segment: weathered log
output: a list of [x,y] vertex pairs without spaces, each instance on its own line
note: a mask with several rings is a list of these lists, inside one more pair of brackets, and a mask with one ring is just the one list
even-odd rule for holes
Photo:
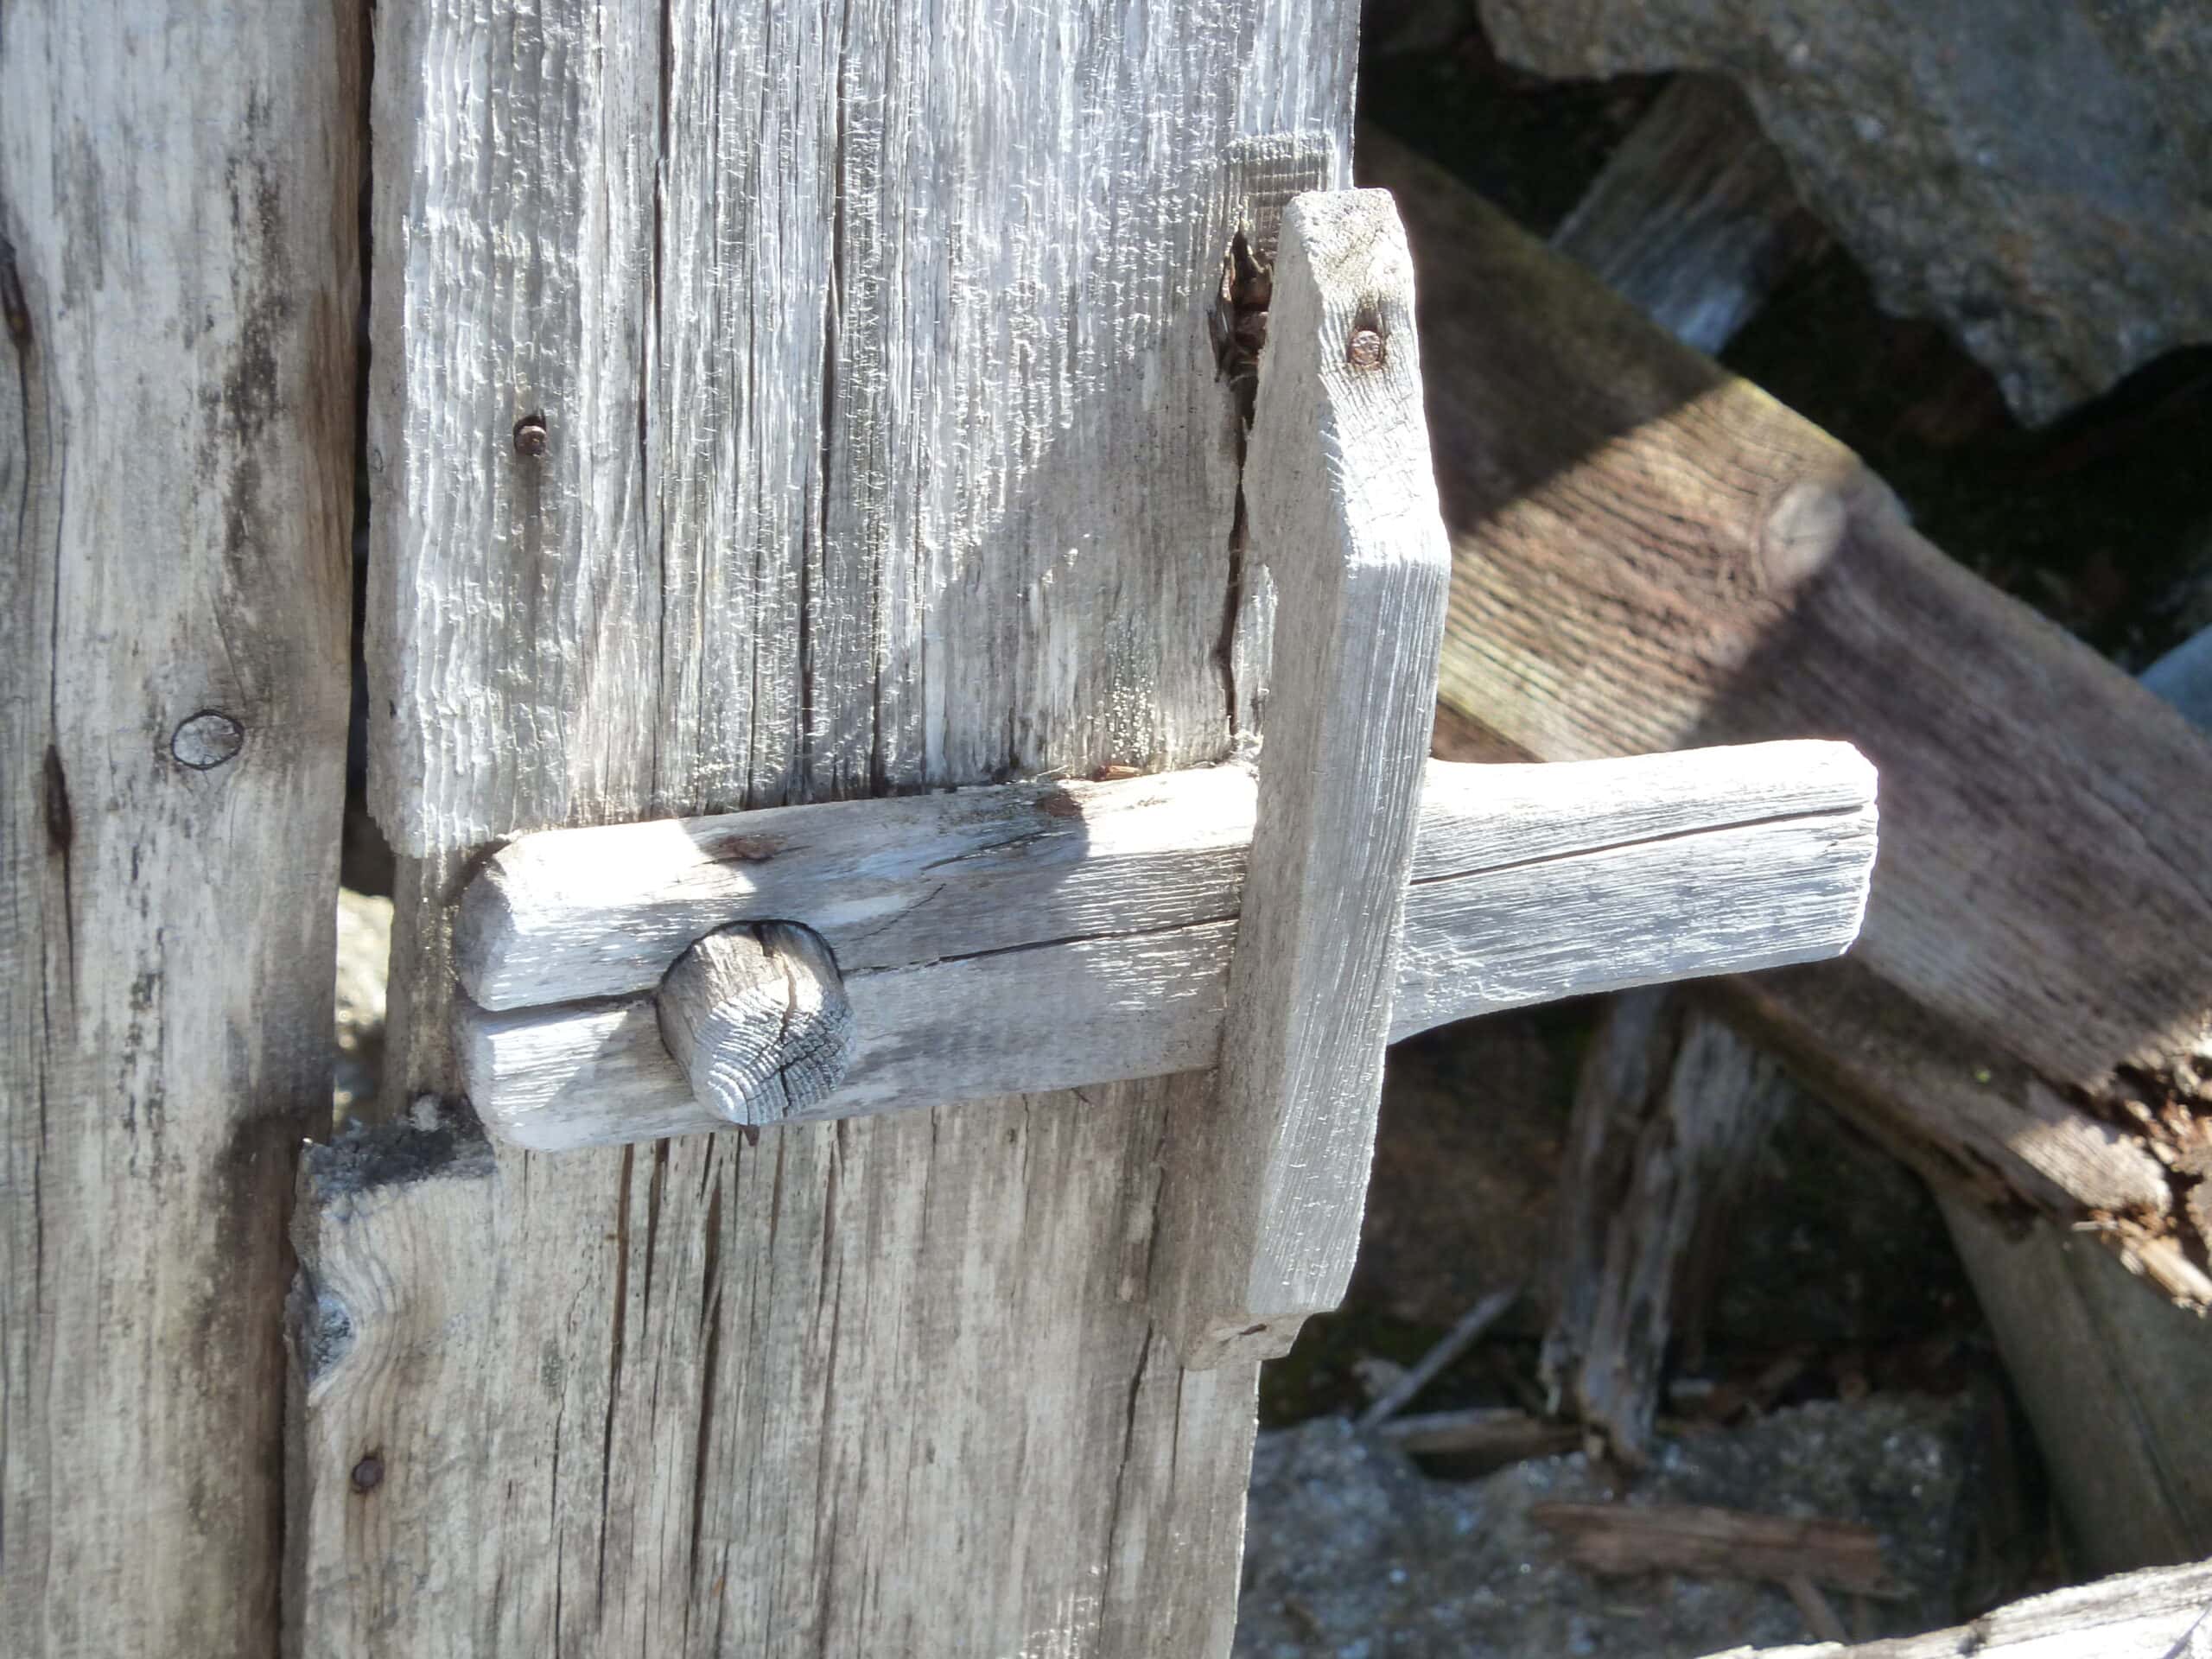
[[365,8],[25,0],[0,18],[0,1647],[14,1658],[276,1653],[283,1515],[285,1217],[297,1144],[327,1122],[338,847],[346,721],[346,641]]
[[1531,1509],[1530,1519],[1558,1534],[1569,1557],[1596,1573],[1622,1575],[1656,1570],[1701,1576],[1756,1578],[1785,1583],[1796,1578],[1870,1596],[1893,1592],[1894,1586],[1882,1560],[1880,1535],[1866,1526],[1818,1519],[1764,1515],[1700,1505],[1544,1503]]
[[1703,352],[1717,352],[1758,309],[1785,276],[1826,245],[1826,232],[1798,199],[1783,158],[1763,133],[1742,93],[1723,78],[1691,73],[1676,77],[1624,139],[1550,241],[1554,249],[1580,263],[1679,339]]
[[1879,482],[1833,439],[1666,336],[1588,276],[1541,248],[1433,168],[1373,134],[1362,140],[1367,176],[1395,190],[1424,270],[1421,322],[1432,354],[1428,400],[1456,564],[1441,697],[1523,754],[1568,760],[1809,729],[1850,733],[1883,773],[1885,841],[1863,940],[1846,963],[1728,982],[1727,1001],[1777,1043],[1796,1067],[1923,1171],[1992,1205],[2094,1222],[2164,1293],[2198,1306],[2212,1301],[2203,1234],[2171,1141],[2194,1118],[2212,971],[2212,903],[2200,826],[2212,812],[2212,753],[2179,718],[2087,649],[1958,567],[1913,533]]
[[[2120,1263],[2094,1246],[2075,1244],[2046,1222],[2013,1237],[1955,1195],[1943,1201],[1952,1235],[2039,1437],[2077,1560],[2104,1573],[2187,1558],[2212,1549],[2212,1459],[2200,1451],[2197,1402],[2212,1395],[2212,1336],[2196,1318],[2128,1292]],[[1777,156],[1732,87],[1691,75],[1679,79],[1628,137],[1553,245],[1573,254],[1662,325],[1700,349],[1717,352],[1743,314],[1746,280],[1802,209]],[[1614,1260],[1577,1251],[1579,1207],[1570,1203],[1562,1315],[1552,1336],[1551,1365],[1585,1412],[1632,1459],[1635,1426],[1653,1409],[1657,1354],[1639,1344],[1640,1364],[1624,1349],[1567,1363],[1590,1336],[1590,1310],[1658,1299],[1654,1319],[1663,1329],[1673,1285],[1634,1279],[1645,1258],[1631,1248]],[[2212,633],[2179,647],[2144,673],[2142,683],[2202,727],[2212,722]],[[1708,1090],[1726,1078],[1744,1086],[1770,1068],[1752,1046],[1702,1014]],[[1699,177],[1724,162],[1732,144],[1745,159],[1736,173],[1747,185],[1763,175],[1750,158],[1765,156],[1767,188],[1715,195],[1738,212],[1700,213]],[[1623,1032],[1618,1014],[1585,1065],[1583,1096],[1608,1093]],[[1604,1122],[1585,1117],[1577,1125],[1584,1171],[1595,1156],[1637,1163],[1642,1149],[1586,1142]],[[1675,1020],[1645,1021],[1656,1040],[1645,1065],[1655,1076],[1674,1065]],[[1723,1087],[1691,1114],[1727,1120],[1741,1109],[1741,1089]],[[1711,86],[1705,98],[1669,113],[1688,88]],[[1708,139],[1692,143],[1696,110],[1704,111]],[[1630,1193],[1675,1189],[1637,1179]],[[1598,1282],[1611,1266],[1624,1280]],[[1585,1178],[1571,1166],[1567,1192]],[[1642,1325],[1605,1326],[1617,1336]]]
[[[1463,189],[1383,140],[1363,136],[1363,162],[1395,185],[1431,299],[1431,408],[1456,542],[1461,620],[1509,613],[1515,582],[1561,606],[1533,639],[1524,618],[1494,631],[1490,658],[1465,631],[1448,640],[1440,723],[1460,754],[1576,756],[1649,746],[1664,734],[1815,729],[1849,734],[1885,757],[1885,843],[1859,966],[1728,988],[1728,1013],[1772,1035],[1822,1092],[1930,1176],[2020,1385],[2083,1560],[2107,1571],[2212,1552],[2212,1444],[2196,1431],[2199,1401],[2212,1389],[2212,1337],[2195,1316],[2136,1294],[2116,1261],[2063,1235],[2117,1183],[2152,1196],[2115,1219],[2164,1291],[2201,1306],[2202,1285],[2187,1211],[2139,1122],[2070,1105],[2108,1102],[2115,1059],[2140,1047],[2135,1019],[2175,1025],[2179,1039],[2152,1037],[2184,1080],[2192,982],[2202,985],[2204,900],[2188,891],[2209,768],[2204,747],[2107,664],[1949,564],[1895,522],[1849,454],[1537,252]],[[1840,568],[1799,594],[1764,591],[1760,505],[1787,506],[1806,473],[1842,480],[1864,522],[1833,516]],[[1442,295],[1468,275],[1509,283],[1534,326],[1518,349]],[[1615,499],[1626,488],[1645,498],[1636,531],[1575,505]],[[2044,1229],[2011,1239],[1987,1205],[2050,1215]],[[1555,429],[1532,444],[1522,411],[1540,387]],[[1540,524],[1560,532],[1555,562],[1529,532]],[[1601,702],[1582,688],[1643,681]],[[2086,820],[2054,782],[2074,781]],[[2079,1158],[2049,1156],[2069,1139]]]
[[1704,1279],[1739,1193],[1789,1096],[1777,1065],[1737,1039],[1722,1022],[1663,989],[1618,997],[1601,1022],[1579,1081],[1560,1187],[1560,1236],[1552,1326],[1544,1341],[1545,1381],[1584,1423],[1601,1432],[1612,1455],[1633,1467],[1644,1459],[1656,1414],[1663,1366],[1681,1294]]

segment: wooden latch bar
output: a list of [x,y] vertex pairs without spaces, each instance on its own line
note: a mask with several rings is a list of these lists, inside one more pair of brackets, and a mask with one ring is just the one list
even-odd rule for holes
[[1183,1110],[1170,1124],[1150,1284],[1158,1320],[1193,1369],[1283,1352],[1306,1316],[1339,1300],[1356,1252],[1386,1044],[1443,1020],[1567,995],[1818,959],[1843,950],[1862,918],[1876,842],[1873,770],[1845,743],[1795,742],[1556,766],[1459,766],[1426,760],[1450,566],[1423,422],[1408,255],[1385,192],[1309,194],[1286,209],[1245,475],[1249,572],[1272,586],[1274,637],[1256,769],[1243,762],[1109,784],[1037,784],[526,836],[500,850],[465,890],[454,927],[460,1052],[471,1102],[494,1135],[550,1150],[1074,1087],[1219,1066],[1211,1110]]

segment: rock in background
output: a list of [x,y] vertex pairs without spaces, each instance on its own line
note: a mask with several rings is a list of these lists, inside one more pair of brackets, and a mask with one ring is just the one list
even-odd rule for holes
[[1679,68],[1715,70],[1743,85],[1812,208],[1871,273],[1885,308],[1939,318],[1998,378],[2012,407],[2029,423],[2048,422],[2163,352],[2212,336],[2212,120],[2205,119],[2203,88],[2212,78],[2212,8],[2149,0],[1877,0],[1849,6],[1782,0],[1479,0],[1482,20],[1504,58],[1558,78]]

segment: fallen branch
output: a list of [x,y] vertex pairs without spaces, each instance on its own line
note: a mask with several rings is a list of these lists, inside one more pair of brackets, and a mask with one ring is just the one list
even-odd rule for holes
[[1381,1424],[1372,1432],[1412,1455],[1465,1457],[1496,1466],[1570,1452],[1581,1443],[1581,1431],[1573,1426],[1548,1421],[1513,1408],[1479,1408],[1395,1418]]
[[1481,1300],[1395,1383],[1375,1400],[1357,1421],[1357,1428],[1371,1431],[1384,1423],[1462,1355],[1510,1308],[1519,1294],[1517,1287],[1508,1287]]
[[1871,1597],[1897,1593],[1882,1562],[1879,1535],[1863,1526],[1831,1521],[1758,1515],[1710,1506],[1548,1503],[1533,1506],[1530,1517],[1560,1537],[1571,1560],[1593,1572],[1616,1575],[1663,1570],[1700,1576],[1788,1581],[1796,1578]]

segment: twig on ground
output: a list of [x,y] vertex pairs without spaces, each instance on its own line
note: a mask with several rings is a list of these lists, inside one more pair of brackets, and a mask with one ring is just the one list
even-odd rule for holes
[[1482,1300],[1466,1314],[1393,1387],[1374,1401],[1357,1421],[1355,1427],[1361,1432],[1372,1431],[1397,1413],[1425,1387],[1463,1354],[1517,1300],[1519,1287],[1508,1287]]

